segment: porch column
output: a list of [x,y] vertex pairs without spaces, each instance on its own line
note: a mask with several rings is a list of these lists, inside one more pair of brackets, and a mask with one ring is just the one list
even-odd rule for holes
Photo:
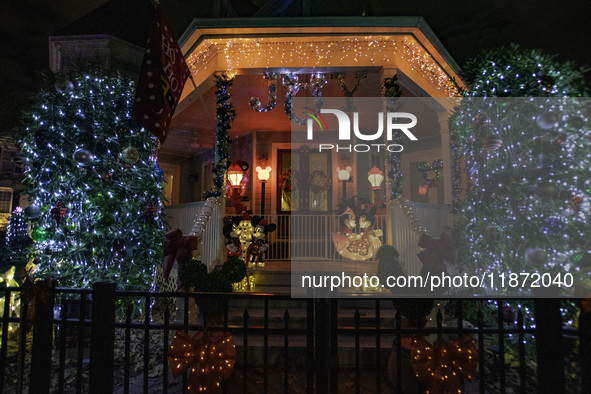
[[448,121],[449,115],[446,110],[442,112],[438,112],[438,117],[440,128],[441,142],[442,146],[441,150],[443,162],[443,175],[444,205],[452,205],[452,157],[450,143],[451,140],[450,135]]

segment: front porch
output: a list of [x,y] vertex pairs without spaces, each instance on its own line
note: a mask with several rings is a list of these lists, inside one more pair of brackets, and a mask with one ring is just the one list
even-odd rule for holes
[[[264,256],[271,271],[289,271],[293,268],[303,270],[308,265],[313,265],[315,269],[375,273],[377,262],[373,259],[366,261],[355,261],[347,260],[337,253],[331,235],[339,231],[340,216],[335,214],[321,215],[303,215],[269,214],[263,216],[268,222],[277,224],[277,230],[268,234],[269,247]],[[420,250],[417,244],[419,236],[415,230],[417,226],[423,225],[435,238],[443,231],[449,231],[453,225],[453,216],[449,206],[410,202],[392,208],[389,221],[385,215],[376,215],[374,219],[374,228],[383,231],[382,242],[393,246],[400,252],[400,259],[409,275],[418,275],[421,270],[421,263],[417,256]],[[163,211],[166,219],[171,228],[179,228],[185,234],[194,234],[196,221],[205,206],[205,201],[167,206]],[[221,222],[207,222],[199,254],[205,263],[211,264],[219,252],[215,246],[219,247],[222,237],[220,227]]]

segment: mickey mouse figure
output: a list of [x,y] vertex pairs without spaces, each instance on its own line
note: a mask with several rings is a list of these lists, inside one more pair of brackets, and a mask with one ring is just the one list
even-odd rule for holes
[[276,230],[276,224],[269,224],[266,220],[259,216],[255,216],[250,220],[255,230],[253,237],[253,241],[249,247],[249,254],[250,259],[249,263],[260,267],[264,267],[264,263],[262,255],[268,250],[269,245],[266,239],[267,234]]

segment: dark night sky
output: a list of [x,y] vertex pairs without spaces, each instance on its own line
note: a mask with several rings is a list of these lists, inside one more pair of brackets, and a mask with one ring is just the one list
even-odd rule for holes
[[[543,0],[538,1],[496,0],[485,1],[471,0],[421,0],[403,1],[381,0],[325,0],[321,2],[310,0],[313,14],[323,16],[336,15],[360,15],[365,11],[367,15],[379,14],[386,15],[424,16],[429,24],[456,61],[461,65],[468,59],[478,54],[481,50],[516,42],[527,48],[542,49],[551,54],[557,54],[560,61],[573,60],[582,65],[591,65],[591,38],[590,7],[586,1],[571,1],[567,2]],[[0,107],[1,132],[6,132],[13,128],[21,110],[25,107],[27,97],[41,85],[40,73],[48,70],[48,37],[107,1],[106,0],[11,0],[0,2],[0,13],[2,20],[0,27],[0,93],[4,98]],[[215,0],[162,0],[163,6],[178,36],[182,33],[193,17],[211,15]],[[237,11],[256,9],[264,4],[266,0],[229,0]],[[122,3],[129,0],[116,0]]]

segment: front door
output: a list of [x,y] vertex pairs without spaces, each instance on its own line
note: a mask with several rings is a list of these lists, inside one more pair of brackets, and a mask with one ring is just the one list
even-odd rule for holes
[[330,238],[331,207],[331,170],[330,155],[326,153],[311,152],[306,148],[278,151],[278,175],[277,205],[279,209],[277,236],[283,239],[284,251],[289,258],[325,259]]
[[277,193],[279,214],[290,214],[295,213],[303,215],[310,214],[327,214],[331,212],[331,168],[330,157],[328,153],[311,152],[306,147],[295,150],[278,150],[278,159],[278,188]]

